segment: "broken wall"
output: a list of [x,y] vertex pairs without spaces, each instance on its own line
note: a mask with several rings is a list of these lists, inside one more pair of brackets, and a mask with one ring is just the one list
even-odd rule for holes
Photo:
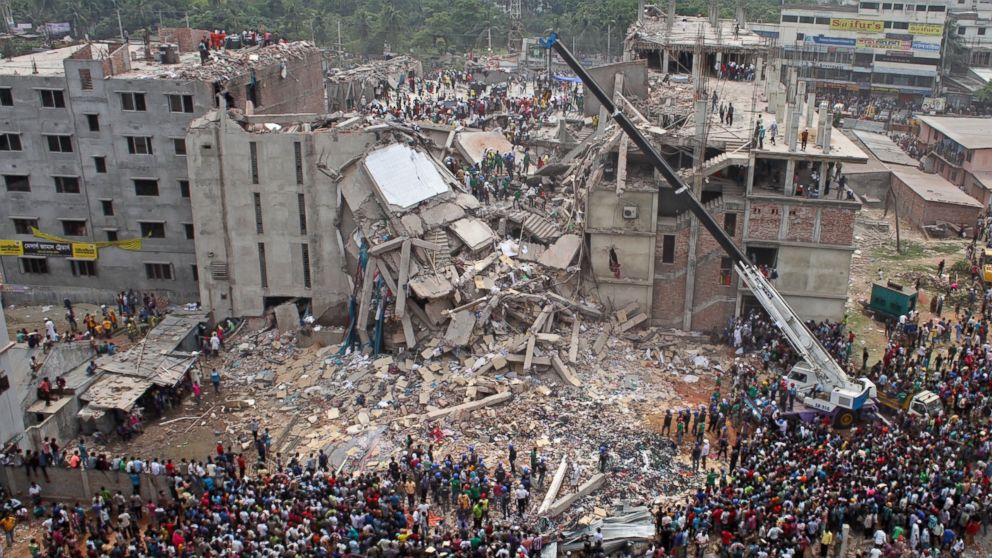
[[[633,98],[645,99],[648,95],[648,81],[647,77],[648,71],[647,60],[637,60],[626,62],[621,62],[587,69],[588,73],[605,91],[609,97],[613,99],[615,82],[614,77],[617,73],[624,73],[623,93],[628,99]],[[585,91],[583,108],[585,116],[592,116],[599,113],[601,105],[591,92]]]
[[[619,197],[612,188],[593,189],[589,194],[586,232],[589,239],[589,256],[601,299],[614,309],[635,301],[644,309],[650,308],[654,267],[655,237],[654,233],[657,217],[657,191],[625,191]],[[620,265],[619,277],[610,267],[611,248]],[[624,218],[624,208],[628,208],[628,218]],[[630,218],[632,207],[637,217]]]
[[[263,114],[324,113],[327,107],[324,96],[324,84],[321,54],[318,49],[299,47],[295,52],[295,56],[282,55],[282,62],[262,65],[254,69],[255,93],[254,114]],[[234,99],[234,106],[241,109],[245,108],[248,99],[252,77],[250,71],[233,77],[225,84]]]

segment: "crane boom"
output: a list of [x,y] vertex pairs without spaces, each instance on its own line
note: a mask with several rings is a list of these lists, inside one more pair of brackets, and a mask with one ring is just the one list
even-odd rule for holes
[[551,33],[547,39],[541,39],[541,45],[545,48],[554,50],[576,74],[604,108],[674,189],[676,195],[685,199],[689,209],[729,256],[735,261],[739,274],[796,351],[808,363],[821,386],[862,392],[866,389],[862,383],[852,382],[847,375],[784,299],[696,198],[688,184],[678,175],[595,80],[559,40],[556,33]]

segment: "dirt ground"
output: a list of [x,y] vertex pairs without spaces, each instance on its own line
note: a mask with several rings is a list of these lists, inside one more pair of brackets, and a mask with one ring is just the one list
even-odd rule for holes
[[[30,305],[26,306],[14,305],[7,305],[4,310],[9,336],[13,339],[19,329],[26,328],[29,332],[35,329],[44,334],[44,321],[50,317],[55,323],[57,330],[60,332],[69,330],[69,324],[65,317],[65,308],[60,305]],[[75,303],[73,307],[76,315],[77,324],[81,323],[83,318],[87,313],[94,314],[102,314],[99,304]]]
[[[966,248],[971,239],[929,239],[918,229],[903,221],[900,226],[900,253],[896,249],[896,223],[892,211],[887,215],[880,209],[863,208],[855,225],[855,249],[851,265],[851,280],[845,319],[849,328],[857,335],[854,355],[860,358],[861,348],[867,346],[870,354],[869,366],[880,357],[886,343],[883,323],[870,317],[864,310],[862,302],[868,302],[872,283],[879,280],[892,280],[911,287],[921,273],[936,274],[938,263],[945,260],[945,272],[956,278],[953,264],[964,261]],[[930,319],[929,305],[932,293],[921,287],[917,305],[923,322]],[[888,232],[865,224],[879,221],[888,222]],[[953,312],[952,307],[944,313]]]

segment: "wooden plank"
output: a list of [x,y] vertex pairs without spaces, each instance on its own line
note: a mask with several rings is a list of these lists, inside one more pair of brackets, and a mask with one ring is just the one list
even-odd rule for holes
[[569,368],[560,358],[557,353],[553,353],[551,358],[552,366],[555,371],[564,382],[574,387],[581,387],[582,383],[572,372]]
[[575,364],[577,360],[580,323],[578,316],[576,316],[573,322],[572,327],[570,345],[568,355],[568,362],[571,364]]
[[563,456],[557,470],[552,479],[552,481],[539,509],[538,510],[538,515],[542,514],[549,509],[558,493],[564,480],[567,470],[567,458]]
[[402,244],[399,268],[398,282],[396,294],[395,311],[395,315],[400,318],[404,317],[405,313],[407,284],[409,279],[409,273],[412,243],[408,240]]
[[536,340],[535,336],[531,335],[528,339],[525,354],[525,358],[523,368],[525,372],[530,370],[532,366],[533,362],[533,354],[535,346]]
[[620,325],[619,330],[620,332],[624,332],[647,320],[648,316],[644,313],[640,313],[627,321]]
[[372,247],[368,250],[370,255],[377,256],[388,251],[401,247],[403,243],[407,241],[408,237],[404,236],[400,236],[387,241]]

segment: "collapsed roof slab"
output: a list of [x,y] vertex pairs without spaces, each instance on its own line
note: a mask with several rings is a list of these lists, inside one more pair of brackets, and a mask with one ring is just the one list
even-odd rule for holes
[[425,153],[415,150],[404,144],[396,143],[369,153],[364,162],[380,196],[387,204],[404,209],[409,209],[430,198],[450,191],[447,183],[430,157]]

